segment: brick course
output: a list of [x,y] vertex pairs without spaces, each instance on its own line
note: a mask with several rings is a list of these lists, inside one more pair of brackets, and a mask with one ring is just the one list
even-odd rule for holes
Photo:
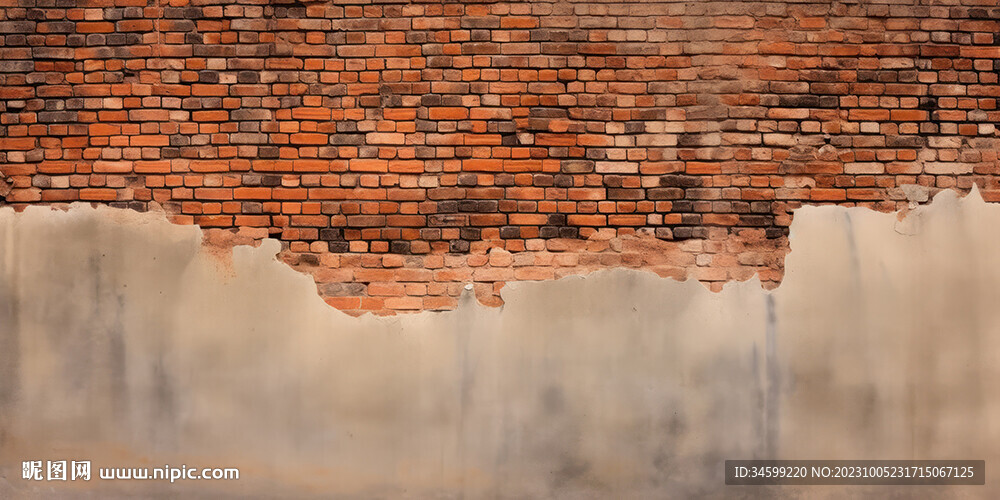
[[472,283],[481,299],[494,304],[505,281],[548,279],[615,266],[645,268],[664,276],[698,278],[717,290],[724,281],[759,275],[768,287],[780,281],[792,210],[805,204],[836,204],[888,211],[902,209],[939,189],[969,190],[976,183],[988,201],[999,201],[1000,8],[994,0],[943,0],[927,6],[911,0],[741,2],[461,1],[332,0],[325,2],[182,0],[6,0],[0,7],[0,194],[14,207],[84,201],[137,210],[164,209],[173,222],[236,232],[243,239],[280,238],[285,262],[313,276],[327,303],[353,313],[453,308],[465,283]]

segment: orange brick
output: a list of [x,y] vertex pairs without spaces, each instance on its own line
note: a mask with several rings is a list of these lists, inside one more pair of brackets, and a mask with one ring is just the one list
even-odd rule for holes
[[451,107],[436,107],[428,109],[428,118],[431,120],[462,120],[467,119],[469,115],[469,111],[467,108]]
[[29,150],[34,148],[36,144],[36,139],[32,137],[8,137],[4,138],[0,138],[0,150]]
[[349,161],[348,170],[356,172],[386,172],[388,169],[388,163],[386,160],[374,159],[353,159]]
[[632,214],[615,214],[607,216],[608,222],[609,225],[618,226],[642,226],[646,224],[646,218],[644,215]]
[[252,200],[256,199],[265,200],[271,198],[271,188],[263,187],[239,187],[233,190],[233,199],[248,199]]
[[292,118],[299,120],[331,120],[331,110],[324,108],[294,108],[292,111]]
[[850,109],[848,115],[849,119],[863,121],[882,121],[889,120],[890,116],[889,110],[881,109]]
[[458,304],[458,300],[454,297],[442,296],[427,296],[423,298],[423,309],[432,310],[448,310],[456,308]]
[[117,135],[121,133],[121,126],[116,124],[98,123],[89,125],[88,131],[91,136],[98,136]]
[[196,188],[194,194],[197,199],[206,200],[228,200],[233,199],[233,190],[222,188]]
[[383,110],[383,117],[385,120],[404,121],[410,121],[416,118],[416,108],[388,108]]
[[79,191],[80,200],[87,201],[113,201],[117,200],[117,192],[113,189],[91,188],[84,188]]
[[484,172],[499,172],[503,171],[503,160],[497,159],[467,159],[462,162],[462,170],[473,172],[479,171]]
[[324,297],[324,301],[329,305],[338,309],[359,309],[361,305],[361,297]]
[[135,146],[165,146],[169,145],[169,139],[167,136],[159,135],[142,135],[138,136],[134,136],[130,138],[130,145]]
[[401,296],[405,295],[405,288],[403,284],[399,283],[370,283],[367,288],[367,294],[374,296]]
[[96,161],[93,165],[93,171],[97,173],[113,173],[122,174],[131,172],[133,168],[133,163],[129,161]]
[[192,113],[192,119],[195,121],[205,121],[209,122],[218,121],[220,122],[229,120],[229,115],[227,111],[223,110],[205,110],[201,111],[196,111]]
[[198,96],[224,96],[228,95],[228,87],[224,85],[200,84],[193,84],[191,87],[191,95]]
[[570,225],[583,226],[604,226],[606,223],[606,217],[602,215],[571,214],[567,216],[567,221]]
[[810,199],[817,201],[842,201],[846,200],[846,192],[842,189],[825,189],[815,188],[810,190]]
[[894,121],[923,121],[927,119],[928,113],[922,110],[908,109],[894,109],[890,111],[890,118]]
[[327,135],[315,133],[298,133],[296,134],[292,134],[290,138],[292,144],[299,145],[327,145],[329,140]]

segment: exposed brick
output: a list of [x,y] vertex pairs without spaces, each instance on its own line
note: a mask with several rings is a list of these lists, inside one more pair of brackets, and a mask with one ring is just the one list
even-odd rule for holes
[[236,230],[282,239],[288,263],[313,275],[327,303],[359,314],[453,308],[466,281],[486,303],[498,303],[497,291],[507,279],[546,279],[618,265],[646,267],[666,276],[699,278],[717,290],[720,281],[757,272],[770,285],[780,278],[792,209],[805,204],[841,204],[891,210],[909,205],[899,186],[916,183],[937,188],[997,190],[997,105],[1000,64],[995,9],[984,0],[917,7],[896,1],[813,4],[789,0],[759,4],[652,1],[639,4],[521,2],[336,2],[332,4],[162,5],[156,9],[132,1],[80,13],[48,1],[10,10],[0,23],[0,194],[14,207],[83,201],[144,210],[155,200],[175,222]]

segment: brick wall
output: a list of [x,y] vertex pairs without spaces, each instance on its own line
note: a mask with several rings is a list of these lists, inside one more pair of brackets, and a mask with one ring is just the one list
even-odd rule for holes
[[758,273],[767,286],[780,281],[792,210],[804,204],[832,203],[890,211],[923,201],[936,190],[979,188],[990,202],[1000,200],[997,123],[1000,119],[1000,8],[995,0],[872,0],[811,2],[673,1],[333,1],[323,2],[184,0],[1,0],[0,27],[0,192],[14,208],[85,201],[138,210],[163,209],[174,222],[209,228],[210,242],[280,238],[285,262],[313,276],[326,302],[352,313],[453,308],[467,282],[489,304],[506,281],[549,279],[615,266],[645,268],[664,276],[699,279],[713,287]]

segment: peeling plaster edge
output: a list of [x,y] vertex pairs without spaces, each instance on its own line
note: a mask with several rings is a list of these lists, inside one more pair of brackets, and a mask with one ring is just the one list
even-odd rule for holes
[[[308,283],[314,290],[315,297],[327,307],[347,316],[358,319],[369,317],[387,321],[399,320],[405,317],[422,316],[426,313],[438,314],[454,312],[472,305],[478,308],[502,310],[511,292],[529,283],[584,280],[601,273],[622,271],[673,280],[682,284],[696,283],[714,295],[720,295],[743,284],[756,285],[769,295],[779,289],[784,281],[784,277],[772,288],[765,288],[758,270],[745,280],[730,279],[723,282],[719,291],[712,291],[706,283],[687,275],[682,279],[660,275],[645,267],[636,268],[621,266],[606,267],[578,274],[572,274],[551,280],[506,280],[499,292],[501,303],[495,306],[482,302],[473,290],[473,281],[464,283],[456,308],[449,310],[402,310],[393,315],[380,315],[368,310],[356,317],[326,303],[318,292],[318,285],[309,274],[297,270],[280,257],[284,250],[279,240],[273,238],[253,239],[241,243],[235,231],[218,228],[204,228],[196,224],[178,224],[169,220],[169,215],[158,203],[151,204],[151,210],[141,212],[126,208],[117,208],[98,203],[77,201],[68,204],[48,205],[29,205],[20,210],[0,203],[0,218],[11,217],[18,218],[26,214],[40,214],[58,212],[68,215],[93,213],[119,223],[140,225],[165,224],[197,237],[198,255],[214,260],[220,279],[227,280],[233,276],[232,265],[238,254],[254,260],[263,259],[283,266]],[[788,249],[781,258],[783,265],[795,249],[795,241],[802,218],[795,215],[828,212],[841,212],[847,215],[874,212],[878,215],[893,217],[893,230],[900,235],[911,236],[920,231],[920,220],[932,207],[949,198],[960,203],[986,203],[976,183],[966,195],[953,189],[941,189],[926,202],[894,212],[882,212],[866,207],[846,207],[839,205],[804,205],[792,211],[792,220],[787,238]],[[233,233],[233,238],[227,241],[212,241],[212,233]]]

